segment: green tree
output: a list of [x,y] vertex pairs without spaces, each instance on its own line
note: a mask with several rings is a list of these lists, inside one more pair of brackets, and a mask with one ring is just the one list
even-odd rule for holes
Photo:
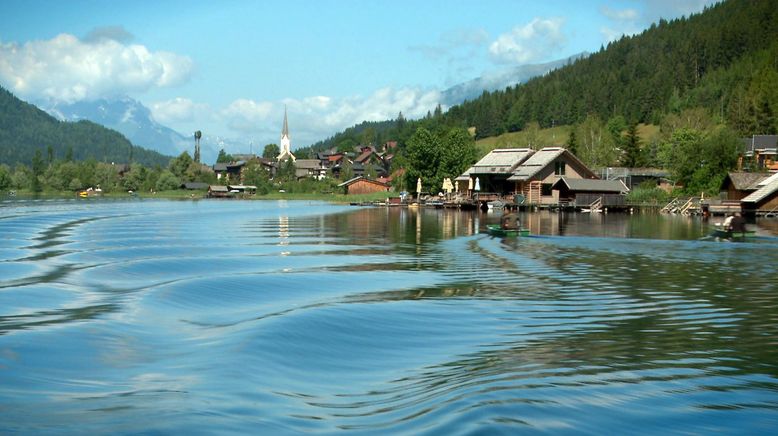
[[420,127],[416,131],[411,137],[408,142],[406,150],[407,165],[405,174],[406,186],[412,187],[416,185],[418,177],[422,179],[423,186],[439,186],[442,182],[438,172],[440,164],[442,145],[439,137],[428,130]]
[[243,173],[244,183],[248,185],[252,185],[257,187],[257,194],[264,195],[270,192],[272,185],[270,179],[270,172],[264,168],[264,165],[253,163],[248,165],[244,168]]
[[171,160],[168,166],[168,168],[175,176],[181,180],[186,180],[186,173],[190,166],[194,162],[189,155],[187,151],[184,151],[177,157]]
[[632,123],[628,128],[626,137],[624,141],[622,160],[622,165],[628,167],[632,168],[640,166],[642,163],[640,142],[640,138],[637,131],[637,123]]
[[181,183],[179,179],[175,174],[168,170],[164,170],[160,175],[157,181],[155,187],[157,191],[162,191],[178,189],[180,187]]
[[119,179],[117,169],[114,164],[104,163],[98,163],[95,169],[95,182],[103,191],[108,192],[115,191],[119,183]]
[[286,161],[280,162],[277,173],[275,179],[279,182],[283,184],[288,184],[296,181],[296,167],[292,159],[287,159]]
[[270,143],[270,144],[265,145],[262,155],[263,158],[270,159],[275,159],[280,153],[280,149],[278,145],[274,143]]
[[347,158],[343,158],[341,162],[340,175],[339,174],[340,180],[344,181],[349,180],[354,177],[353,165],[351,161]]
[[12,187],[19,189],[29,189],[31,184],[32,174],[29,168],[19,163],[14,169],[14,171],[11,177],[12,179]]
[[460,175],[476,162],[476,151],[475,142],[470,134],[464,128],[452,128],[446,135],[443,141],[439,170],[437,175],[442,187],[442,179],[447,178],[454,178]]
[[353,152],[356,145],[356,143],[353,138],[345,138],[339,142],[337,148],[337,152],[342,153],[346,153]]
[[32,162],[32,171],[30,189],[34,192],[41,192],[43,188],[40,179],[44,172],[44,164],[40,149],[36,149]]
[[527,141],[527,147],[531,149],[536,150],[542,148],[540,142],[540,124],[536,121],[531,121],[525,125],[523,130]]
[[133,165],[130,170],[130,171],[125,174],[122,180],[122,185],[126,191],[138,191],[142,189],[144,181],[147,178],[148,172],[144,166],[138,165]]
[[576,132],[576,128],[577,127],[573,126],[570,131],[567,142],[566,146],[567,146],[568,151],[574,155],[577,155],[578,151],[577,148],[578,146]]
[[229,163],[234,161],[234,157],[231,155],[227,154],[224,150],[225,149],[221,149],[218,154],[216,162],[219,163]]
[[0,190],[4,190],[10,188],[13,182],[11,175],[11,171],[7,164],[0,164]]

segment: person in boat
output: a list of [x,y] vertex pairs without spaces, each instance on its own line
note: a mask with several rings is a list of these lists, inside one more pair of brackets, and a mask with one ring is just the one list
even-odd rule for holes
[[502,216],[501,221],[501,228],[504,230],[521,230],[521,222],[520,218],[518,214],[512,213],[507,213]]
[[722,225],[722,229],[729,232],[732,231],[732,222],[734,219],[734,214],[729,214],[725,219]]
[[744,235],[746,231],[745,223],[746,224],[744,217],[740,213],[736,213],[732,219],[728,228],[732,233],[740,233]]

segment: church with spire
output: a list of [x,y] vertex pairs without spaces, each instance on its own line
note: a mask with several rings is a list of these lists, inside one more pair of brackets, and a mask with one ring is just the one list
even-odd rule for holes
[[284,115],[283,124],[279,147],[280,149],[280,153],[277,158],[278,162],[289,160],[287,159],[292,159],[292,161],[296,161],[296,157],[292,154],[291,149],[291,143],[288,130],[287,111],[286,106]]

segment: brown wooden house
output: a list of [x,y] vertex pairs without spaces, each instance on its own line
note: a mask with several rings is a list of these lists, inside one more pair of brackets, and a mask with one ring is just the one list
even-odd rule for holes
[[347,195],[362,194],[366,194],[376,192],[389,191],[390,187],[385,183],[369,179],[360,176],[351,179],[338,185],[338,187],[345,187]]
[[723,198],[724,194],[727,200],[741,200],[760,188],[758,184],[770,176],[766,173],[731,172],[724,179],[720,190]]
[[625,195],[630,189],[620,180],[585,179],[561,177],[552,187],[552,191],[558,191],[559,204],[569,204],[580,207],[586,207],[591,205],[596,202],[600,206],[608,207],[611,206],[623,206],[625,203]]
[[559,191],[551,189],[555,183],[563,177],[567,179],[597,179],[596,174],[566,149],[557,147],[546,147],[536,152],[516,167],[512,174],[507,180],[514,183],[514,193],[523,195],[525,204],[559,204]]

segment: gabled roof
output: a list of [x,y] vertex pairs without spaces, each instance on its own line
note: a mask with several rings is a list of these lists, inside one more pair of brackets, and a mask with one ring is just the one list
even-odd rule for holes
[[730,172],[727,177],[731,182],[734,188],[741,191],[758,189],[758,184],[769,177],[767,174],[759,173],[735,172]]
[[339,187],[348,186],[357,182],[358,181],[362,180],[369,183],[379,185],[383,187],[389,186],[385,183],[379,181],[366,178],[362,176],[357,176],[342,183],[337,186]]
[[778,173],[775,173],[757,183],[757,186],[761,187],[764,186],[771,184],[776,181],[778,181]]
[[209,191],[212,192],[225,192],[223,193],[229,192],[229,191],[227,186],[219,185],[210,185],[209,187]]
[[526,148],[516,148],[514,149],[495,149],[490,152],[480,160],[469,170],[471,174],[509,174],[520,164],[533,154],[533,150]]
[[226,171],[227,169],[227,163],[215,163],[213,167],[214,171]]
[[564,148],[556,147],[546,147],[536,152],[528,159],[515,169],[512,176],[506,179],[510,181],[526,181],[532,178],[562,155],[567,155],[570,160],[577,163],[582,168],[589,172],[592,177],[596,175],[571,153]]
[[581,192],[615,193],[629,192],[629,188],[620,180],[585,179],[571,178],[562,177],[552,185],[552,189],[559,189],[560,185],[566,185],[570,191]]
[[754,135],[749,138],[743,138],[743,142],[746,144],[749,151],[769,149],[771,148],[774,149],[778,146],[778,135]]
[[[741,202],[750,203],[758,203],[760,202],[777,191],[778,191],[778,178],[769,183],[762,186],[754,192],[750,194],[741,200]],[[771,180],[774,177],[770,177]]]
[[356,162],[360,162],[361,163],[367,160],[370,156],[374,154],[374,152],[372,149],[368,149],[364,151],[355,159]]

